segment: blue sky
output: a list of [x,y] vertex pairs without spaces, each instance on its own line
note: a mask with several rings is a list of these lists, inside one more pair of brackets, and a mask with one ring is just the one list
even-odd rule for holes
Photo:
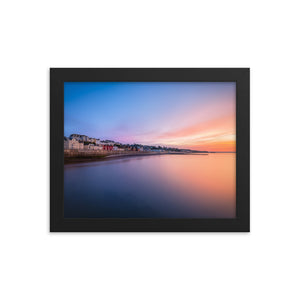
[[[64,88],[64,116],[65,120],[64,133],[66,137],[73,133],[83,134],[103,140],[110,139],[124,143],[158,144],[184,146],[188,144],[189,128],[193,133],[190,142],[197,143],[197,135],[201,140],[201,134],[195,135],[194,128],[199,126],[199,132],[207,130],[205,124],[212,124],[216,121],[228,116],[235,114],[235,83],[196,83],[128,82],[66,82]],[[187,137],[178,136],[176,141],[176,132],[187,132]],[[174,138],[168,139],[168,133]]]

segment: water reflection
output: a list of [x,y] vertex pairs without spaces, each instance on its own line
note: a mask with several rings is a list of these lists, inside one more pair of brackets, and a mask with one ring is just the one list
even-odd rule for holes
[[236,207],[235,164],[235,154],[224,154],[194,155],[165,155],[134,157],[123,158],[112,160],[69,165],[65,165],[64,186],[64,211],[65,217],[78,218],[82,217],[93,218],[171,218],[234,218]]

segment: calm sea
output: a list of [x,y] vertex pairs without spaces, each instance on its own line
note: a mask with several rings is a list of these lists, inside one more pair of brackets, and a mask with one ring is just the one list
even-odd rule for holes
[[198,154],[188,155],[165,155],[130,157],[101,161],[64,165],[64,214],[66,218],[234,218],[236,211],[236,155],[232,153],[218,153],[205,155]]

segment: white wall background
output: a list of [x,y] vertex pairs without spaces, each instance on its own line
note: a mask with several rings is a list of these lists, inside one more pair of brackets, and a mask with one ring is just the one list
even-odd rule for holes
[[[298,1],[142,1],[2,1],[0,5],[0,65],[1,191],[0,226],[1,230],[0,299],[13,299],[128,299],[132,300],[149,299],[300,299],[299,284],[299,208],[299,166],[299,73],[300,63],[299,30],[300,26]],[[99,234],[49,234],[49,67],[251,67],[251,234]]]

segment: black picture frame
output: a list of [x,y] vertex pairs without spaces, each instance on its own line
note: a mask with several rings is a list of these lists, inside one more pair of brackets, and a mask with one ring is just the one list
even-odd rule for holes
[[[50,232],[57,232],[250,232],[250,227],[250,68],[245,68],[50,68]],[[90,219],[84,218],[64,219],[64,207],[64,82],[122,82],[236,82],[236,219],[230,219],[144,219],[108,218]]]

